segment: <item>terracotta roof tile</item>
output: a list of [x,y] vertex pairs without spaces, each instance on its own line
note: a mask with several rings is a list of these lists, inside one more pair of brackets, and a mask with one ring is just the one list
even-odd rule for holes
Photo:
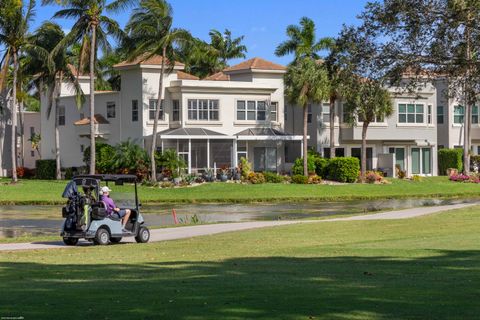
[[[99,114],[95,114],[94,117],[94,123],[99,124],[109,124],[109,122],[103,115]],[[86,125],[90,124],[90,119],[91,118],[88,117],[84,118],[73,123],[76,125]]]
[[223,81],[229,81],[230,79],[230,75],[225,74],[225,73],[221,71],[219,72],[218,72],[205,78],[204,80]]
[[179,71],[177,71],[177,78],[180,80],[199,80],[199,77],[195,76],[185,72]]
[[248,60],[234,66],[225,69],[223,72],[227,72],[245,70],[279,70],[281,71],[286,70],[286,67],[263,59],[261,58],[255,57],[255,58]]
[[[147,59],[145,59],[146,55],[142,55],[130,61],[126,60],[119,63],[113,66],[114,67],[134,66],[135,65],[161,65],[162,61],[162,57],[159,55],[154,55],[151,57]],[[175,66],[184,66],[184,64],[177,61],[175,61]]]

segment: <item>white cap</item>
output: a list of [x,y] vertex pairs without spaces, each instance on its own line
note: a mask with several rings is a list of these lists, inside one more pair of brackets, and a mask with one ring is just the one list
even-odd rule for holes
[[101,188],[101,192],[103,193],[107,192],[111,192],[113,190],[109,189],[109,187],[108,186],[104,186]]

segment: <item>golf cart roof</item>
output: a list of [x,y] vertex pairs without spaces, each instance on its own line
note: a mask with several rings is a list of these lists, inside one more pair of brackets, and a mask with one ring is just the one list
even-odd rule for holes
[[96,179],[101,181],[126,182],[136,182],[138,178],[134,175],[118,174],[97,174],[95,175],[78,175],[73,178],[74,179],[85,178]]

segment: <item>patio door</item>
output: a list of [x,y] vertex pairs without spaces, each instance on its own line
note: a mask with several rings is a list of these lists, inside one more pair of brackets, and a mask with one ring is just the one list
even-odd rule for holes
[[412,174],[423,174],[427,175],[432,173],[432,163],[431,148],[412,148],[411,151],[412,170]]
[[277,152],[276,148],[268,147],[254,147],[254,171],[260,172],[261,171],[268,171],[277,172]]
[[392,153],[395,154],[395,165],[399,166],[400,170],[405,171],[405,148],[401,147],[390,147],[389,149],[389,153],[392,154]]
[[[373,148],[371,147],[367,147],[366,150],[366,170],[372,170],[373,166]],[[361,148],[358,148],[354,147],[352,148],[351,149],[351,156],[359,159],[361,166]]]

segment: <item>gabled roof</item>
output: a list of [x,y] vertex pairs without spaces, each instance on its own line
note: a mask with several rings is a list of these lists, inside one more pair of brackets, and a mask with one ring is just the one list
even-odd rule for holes
[[[97,124],[109,124],[109,122],[103,115],[99,114],[95,114],[94,117],[94,123]],[[73,123],[76,125],[86,125],[90,124],[90,119],[91,118],[88,117],[84,118]]]
[[225,74],[225,73],[221,71],[219,72],[218,72],[205,78],[204,80],[217,81],[229,81],[230,79],[230,75]]
[[[140,65],[161,65],[162,63],[162,56],[158,55],[154,55],[150,58],[146,58],[147,54],[145,54],[136,58],[131,61],[126,60],[119,63],[113,66],[114,68],[121,67]],[[175,66],[182,67],[184,67],[184,64],[177,61],[175,61]],[[165,62],[168,64],[168,61]]]
[[223,72],[241,71],[246,70],[266,70],[285,71],[286,67],[263,59],[258,57],[254,57],[256,58],[253,58],[233,66],[225,69]]
[[177,71],[177,78],[180,80],[199,80],[200,78],[198,77],[185,72],[179,71]]

